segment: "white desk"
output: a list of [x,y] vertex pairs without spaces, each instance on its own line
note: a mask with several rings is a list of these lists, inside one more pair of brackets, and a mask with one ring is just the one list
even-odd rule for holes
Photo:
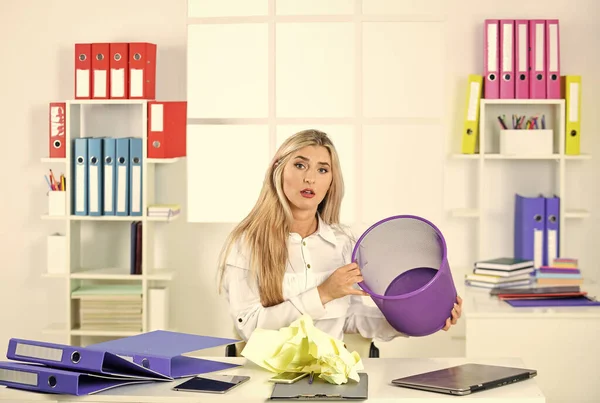
[[[600,332],[600,307],[514,308],[507,303],[489,295],[489,290],[466,287],[464,295],[463,309],[466,331],[466,357],[470,359],[514,356],[521,357],[525,365],[538,370],[537,380],[549,403],[600,402],[600,344],[597,339]],[[588,291],[588,295],[600,298],[600,291],[597,285],[582,285],[582,290]]]
[[[10,389],[0,387],[0,401],[21,402],[84,402],[105,403],[109,402],[160,403],[182,403],[241,402],[249,403],[267,401],[274,385],[267,381],[273,374],[242,358],[212,358],[218,360],[243,363],[244,366],[222,372],[229,374],[250,375],[251,380],[223,395],[171,391],[171,387],[183,380],[121,387],[94,395],[80,397],[65,395],[48,395]],[[395,378],[469,362],[463,358],[421,359],[376,358],[364,360],[365,371],[369,376],[369,402],[400,403],[404,402],[419,403],[440,403],[449,402],[456,403],[458,399],[474,399],[479,403],[546,403],[545,398],[538,386],[535,378],[505,386],[460,397],[408,389],[390,385],[390,381]],[[473,360],[469,361],[499,365],[524,367],[521,359],[494,359],[492,360]]]

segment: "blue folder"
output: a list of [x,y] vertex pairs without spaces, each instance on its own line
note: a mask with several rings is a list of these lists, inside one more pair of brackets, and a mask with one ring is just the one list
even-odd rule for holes
[[515,199],[514,228],[514,257],[519,259],[530,260],[534,261],[534,267],[538,268],[543,265],[545,226],[545,199],[543,196],[535,197],[527,197],[516,194]]
[[17,338],[10,338],[6,356],[10,360],[19,361],[36,364],[42,364],[48,367],[107,376],[154,380],[170,380],[168,376],[158,373],[110,352],[84,347]]
[[116,179],[115,183],[116,211],[116,216],[129,216],[129,171],[130,167],[129,148],[129,138],[116,138]]
[[88,190],[87,194],[88,200],[88,211],[90,216],[98,216],[102,215],[103,210],[102,206],[103,202],[103,166],[102,162],[103,154],[103,138],[88,138],[88,164],[87,168],[88,176]]
[[136,380],[129,378],[110,377],[101,375],[52,368],[40,365],[10,362],[0,362],[0,384],[11,388],[38,392],[58,394],[66,394],[79,396],[84,395],[90,395],[113,388],[126,385],[152,382],[147,380]]
[[554,259],[561,256],[560,251],[560,198],[556,196],[545,198],[545,216],[546,220],[545,224],[544,245],[543,265],[547,266],[552,264]]
[[72,192],[73,196],[72,201],[72,214],[85,216],[88,215],[88,200],[87,196],[88,178],[88,138],[75,138],[73,141],[73,166],[72,175],[73,179],[72,184]]
[[129,139],[130,166],[129,171],[129,211],[131,216],[142,216],[142,197],[143,193],[142,182],[142,170],[143,144],[141,138],[132,138]]
[[236,343],[240,340],[213,337],[158,330],[142,334],[90,345],[86,348],[110,352],[130,359],[134,362],[173,379],[190,376],[236,367],[240,365],[185,356],[180,354],[223,345]]
[[116,209],[116,193],[115,189],[116,181],[116,138],[103,138],[103,182],[103,215],[115,215]]

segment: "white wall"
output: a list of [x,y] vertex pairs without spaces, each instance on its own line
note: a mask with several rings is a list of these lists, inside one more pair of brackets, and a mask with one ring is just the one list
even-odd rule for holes
[[[46,207],[44,175],[47,166],[38,162],[47,152],[47,102],[73,98],[73,42],[144,40],[158,43],[157,97],[161,99],[186,99],[186,1],[108,0],[98,3],[69,0],[54,2],[0,1],[0,55],[11,55],[0,67],[3,84],[0,108],[6,141],[4,154],[0,162],[0,180],[9,187],[0,193],[0,209],[7,216],[0,230],[0,307],[0,351],[10,337],[51,338],[41,333],[42,327],[60,321],[64,308],[57,300],[65,291],[60,281],[40,278],[45,269],[44,241],[46,234],[62,229],[61,224],[39,220]],[[582,149],[596,157],[600,144],[595,134],[600,128],[600,121],[596,115],[600,83],[597,72],[600,66],[599,46],[598,7],[596,0],[564,1],[525,1],[510,0],[500,3],[479,0],[409,2],[415,9],[406,11],[417,20],[425,15],[445,15],[445,41],[447,46],[443,62],[445,88],[443,125],[437,137],[431,139],[440,155],[459,151],[467,74],[482,72],[482,21],[486,18],[560,18],[562,73],[583,75]],[[217,335],[230,335],[231,325],[226,305],[215,293],[215,262],[222,243],[232,225],[186,223],[186,174],[185,163],[160,170],[158,177],[159,201],[180,202],[184,212],[183,218],[157,230],[155,248],[157,266],[177,269],[177,276],[173,283],[171,318],[176,330]],[[435,186],[443,186],[438,200],[423,199],[424,208],[435,213],[449,246],[450,260],[457,281],[464,274],[458,268],[471,265],[475,252],[475,220],[451,218],[445,210],[463,205],[475,191],[470,162],[446,160],[444,177],[437,179],[430,171],[422,174],[435,179]],[[567,223],[570,232],[566,253],[579,257],[586,275],[600,279],[600,270],[593,266],[600,258],[594,239],[598,239],[598,187],[590,175],[599,170],[598,158],[569,167],[571,202],[592,212],[591,218]],[[465,351],[461,340],[451,338],[464,332],[462,323],[454,331],[419,339],[399,340],[382,347],[383,353],[416,356],[460,355]],[[389,4],[392,11],[399,2],[374,0],[371,4]]]

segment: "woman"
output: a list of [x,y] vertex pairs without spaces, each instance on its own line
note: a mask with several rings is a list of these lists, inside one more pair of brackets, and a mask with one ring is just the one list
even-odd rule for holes
[[[355,285],[362,280],[359,266],[350,260],[355,240],[338,224],[344,188],[338,155],[333,144],[326,134],[317,130],[304,130],[290,137],[281,145],[267,171],[258,201],[249,214],[229,235],[220,257],[221,284],[226,293],[237,330],[241,338],[248,340],[255,328],[276,329],[288,326],[303,314],[309,315],[317,328],[342,341],[344,333],[359,333],[366,338],[375,338],[386,341],[403,335],[391,327],[377,307],[363,305],[361,297],[368,295]],[[459,297],[443,330],[447,329],[460,318],[462,302]]]

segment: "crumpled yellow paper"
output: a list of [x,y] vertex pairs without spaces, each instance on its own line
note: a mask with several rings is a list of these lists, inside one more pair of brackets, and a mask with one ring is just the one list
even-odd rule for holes
[[360,379],[357,371],[364,369],[360,356],[356,351],[351,353],[345,347],[343,342],[314,327],[312,317],[304,315],[288,326],[277,330],[255,329],[241,354],[243,356],[260,366],[272,372],[279,373],[287,371],[292,372],[313,372],[326,381],[333,384],[345,384],[349,378],[358,382]]

